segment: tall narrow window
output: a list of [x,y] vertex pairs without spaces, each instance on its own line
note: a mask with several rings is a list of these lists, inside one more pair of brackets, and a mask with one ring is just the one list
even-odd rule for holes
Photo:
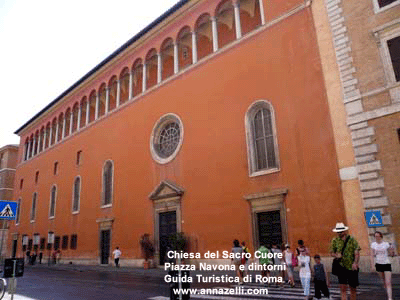
[[46,238],[41,238],[40,241],[40,250],[44,250],[45,248],[45,246]]
[[387,43],[390,55],[394,73],[395,77],[395,79],[398,83],[400,80],[400,36],[394,38],[387,41]]
[[68,235],[64,235],[62,238],[62,249],[64,250],[68,249],[68,245],[69,237]]
[[80,196],[81,182],[80,177],[76,177],[74,183],[73,200],[73,204],[72,211],[74,212],[78,212],[80,207]]
[[51,190],[50,201],[49,214],[49,218],[53,218],[55,217],[55,213],[56,199],[57,190],[56,186],[53,186]]
[[38,182],[39,176],[39,171],[37,171],[35,175],[35,184],[39,183]]
[[32,202],[31,211],[30,220],[31,222],[35,221],[36,213],[37,198],[37,194],[36,191],[33,195]]
[[77,247],[77,236],[76,234],[72,234],[71,236],[70,245],[70,249],[76,249]]
[[60,236],[55,236],[54,241],[54,250],[58,250],[60,247]]
[[53,174],[56,175],[58,174],[58,162],[55,162],[54,165]]
[[113,164],[111,161],[107,161],[104,166],[103,171],[103,189],[102,204],[103,206],[112,204],[113,183]]
[[79,165],[77,166],[81,165],[82,161],[82,150],[78,150],[80,151],[77,151],[76,161],[76,165]]
[[256,101],[249,109],[246,116],[246,125],[249,163],[250,175],[261,175],[272,171],[276,171],[279,167],[277,152],[277,146],[274,115],[272,106],[266,101]]

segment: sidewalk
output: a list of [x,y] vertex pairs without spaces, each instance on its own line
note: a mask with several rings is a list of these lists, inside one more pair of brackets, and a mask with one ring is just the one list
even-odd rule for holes
[[[64,264],[60,264],[53,265],[41,264],[42,265],[37,264],[33,266],[26,265],[26,268],[42,268],[52,270],[69,270],[79,272],[101,271],[102,272],[115,272],[128,273],[135,276],[146,276],[151,277],[162,278],[168,273],[162,268],[147,269],[134,267],[127,267],[121,266],[120,268],[110,265],[103,266],[99,265],[84,265]],[[359,275],[359,281],[361,285],[381,286],[380,278],[377,273],[361,273]],[[200,274],[209,274],[222,275],[226,274],[234,276],[234,272],[226,271],[201,271],[198,270],[189,272],[193,275]],[[400,274],[392,274],[392,284],[394,289],[400,289]],[[331,283],[338,283],[337,277],[331,275]],[[295,280],[299,281],[298,272],[295,271]],[[248,272],[251,274],[256,274],[258,272]]]
[[[98,265],[81,265],[65,264],[49,265],[45,264],[39,265],[40,264],[32,266],[28,265],[27,264],[26,269],[34,271],[34,269],[49,270],[56,272],[59,271],[84,272],[118,273],[127,274],[130,276],[144,278],[157,278],[162,280],[167,273],[163,268],[147,269],[132,267],[123,267],[117,268],[111,265],[104,266]],[[360,285],[363,287],[370,287],[372,292],[366,293],[361,293],[357,296],[357,300],[386,300],[386,294],[381,284],[381,282],[377,273],[360,273],[359,276]],[[400,299],[400,274],[393,274],[392,282],[393,290],[393,299]],[[234,276],[234,272],[216,271],[201,271],[197,270],[189,272],[192,275],[203,274],[212,275],[229,275]],[[338,281],[336,276],[331,276],[331,283],[337,286]],[[15,300],[35,300],[19,296],[17,297],[14,297]],[[298,276],[298,272],[295,272],[295,280],[300,287],[300,281]],[[250,274],[256,274],[256,272],[250,272]],[[5,297],[4,299],[11,299]]]

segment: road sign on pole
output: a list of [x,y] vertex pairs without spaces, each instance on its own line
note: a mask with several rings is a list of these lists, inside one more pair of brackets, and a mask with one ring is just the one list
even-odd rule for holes
[[17,215],[17,211],[18,203],[14,201],[12,201],[0,200],[0,219],[11,220],[15,220]]

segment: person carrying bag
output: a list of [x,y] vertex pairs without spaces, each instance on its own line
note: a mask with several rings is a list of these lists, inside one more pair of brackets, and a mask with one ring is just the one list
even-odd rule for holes
[[341,252],[341,257],[339,258],[335,258],[333,259],[332,268],[332,274],[336,276],[339,276],[342,272],[343,267],[341,266],[340,261],[342,260],[343,254],[347,245],[349,238],[350,240],[350,235],[349,237],[348,235],[345,241],[344,245]]

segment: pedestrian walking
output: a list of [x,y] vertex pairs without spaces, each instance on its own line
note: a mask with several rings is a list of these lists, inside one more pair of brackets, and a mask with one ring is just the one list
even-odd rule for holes
[[[284,269],[283,254],[280,248],[276,242],[273,242],[271,251],[274,255],[274,264],[277,274],[276,278],[278,279],[278,282],[277,287],[279,284],[282,289],[284,286]],[[280,258],[281,256],[282,258],[282,259]]]
[[374,232],[375,241],[371,245],[371,269],[373,269],[373,263],[375,259],[375,268],[383,282],[383,285],[386,290],[387,294],[388,300],[392,300],[392,292],[391,273],[392,271],[389,256],[394,256],[395,254],[394,247],[390,244],[388,242],[384,242],[382,233],[378,231]]
[[31,254],[30,250],[27,250],[26,253],[26,263],[29,264],[31,259],[31,255],[29,254]]
[[272,263],[268,255],[270,252],[270,251],[263,243],[258,250],[259,254],[260,252],[259,264],[263,266],[263,268],[261,271],[261,275],[263,278],[266,277],[268,278],[268,281],[264,283],[270,284],[269,283],[270,271],[268,270],[268,266],[272,264]]
[[43,253],[44,252],[40,251],[39,256],[39,264],[42,264]]
[[[247,274],[248,268],[248,258],[246,257],[242,257],[242,264],[244,267],[243,274],[243,276],[244,278]],[[245,241],[242,241],[241,244],[243,252],[244,253],[248,253],[250,252],[248,247],[246,245]]]
[[291,287],[293,287],[295,286],[294,277],[294,268],[293,263],[294,255],[290,248],[290,245],[288,244],[285,245],[285,249],[283,252],[284,257],[286,265],[286,271],[288,279],[288,282]]
[[322,293],[325,297],[329,298],[330,297],[330,293],[328,287],[330,286],[330,282],[328,274],[325,267],[321,262],[321,260],[320,255],[316,254],[314,258],[315,263],[313,268],[314,280],[315,294],[315,298],[320,299],[321,299]]
[[121,251],[120,252],[118,245],[115,250],[113,252],[114,259],[115,265],[118,269],[119,267],[119,262],[121,254],[122,254]]
[[59,265],[61,260],[62,254],[62,253],[60,249],[59,248],[56,252],[56,256],[57,262]]
[[55,249],[52,254],[52,258],[53,264],[56,264],[57,262],[57,252]]
[[234,254],[234,258],[231,259],[231,260],[235,267],[236,273],[239,278],[239,285],[242,285],[243,283],[243,273],[240,269],[241,263],[242,265],[241,259],[243,251],[243,249],[240,245],[239,241],[236,238],[233,242],[233,247],[231,252]]
[[337,223],[335,227],[332,231],[337,233],[337,237],[333,238],[330,245],[330,255],[340,260],[339,263],[339,269],[337,274],[341,293],[341,300],[347,300],[347,289],[350,288],[350,299],[355,300],[356,298],[357,287],[359,284],[358,276],[359,268],[360,248],[356,239],[348,234],[348,227],[343,223]]
[[310,294],[310,286],[311,276],[310,261],[310,257],[306,251],[302,251],[298,257],[298,261],[300,269],[299,270],[299,274],[301,282],[304,292],[305,299],[308,300],[313,298]]

